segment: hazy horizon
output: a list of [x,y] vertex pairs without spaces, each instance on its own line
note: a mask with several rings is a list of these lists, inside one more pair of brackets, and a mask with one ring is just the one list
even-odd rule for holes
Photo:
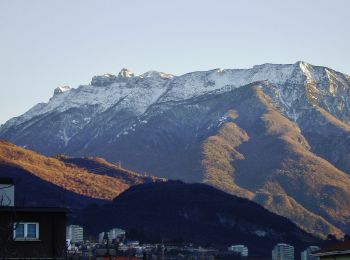
[[68,85],[74,88],[82,84],[88,84],[92,76],[107,73],[117,74],[124,66],[138,74],[154,69],[178,75],[193,71],[221,68],[248,68],[258,64],[269,63],[293,63],[302,60],[315,65],[326,66],[349,75],[350,71],[350,57],[348,45],[350,36],[346,33],[350,25],[350,19],[347,13],[350,7],[350,2],[345,0],[329,1],[257,1],[180,1],[174,2],[148,1],[146,6],[143,1],[37,1],[0,1],[0,31],[2,38],[0,45],[0,66],[2,102],[0,104],[0,124],[15,116],[20,115],[39,102],[47,102],[57,86]]

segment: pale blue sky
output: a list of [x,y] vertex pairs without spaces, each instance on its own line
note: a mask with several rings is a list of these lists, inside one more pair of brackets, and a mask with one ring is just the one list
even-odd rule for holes
[[119,1],[97,0],[40,0],[0,0],[0,124],[12,117],[20,115],[38,102],[46,102],[52,96],[54,88],[60,85],[69,85],[73,87],[89,83],[92,76],[107,73],[116,73],[125,66],[138,74],[153,69],[178,74],[198,70],[204,70],[216,68],[244,68],[263,63],[293,63],[299,60],[303,60],[313,64],[327,66],[350,75],[350,0],[244,0],[240,1],[228,0],[179,0],[175,1],[157,0],[138,1],[128,0]]

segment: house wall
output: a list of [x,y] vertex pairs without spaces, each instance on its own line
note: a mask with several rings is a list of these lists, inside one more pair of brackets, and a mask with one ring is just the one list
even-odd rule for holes
[[[63,212],[2,212],[0,214],[0,257],[38,257],[43,258],[64,257],[65,255],[66,241],[66,214]],[[13,222],[39,222],[39,241],[13,241]]]

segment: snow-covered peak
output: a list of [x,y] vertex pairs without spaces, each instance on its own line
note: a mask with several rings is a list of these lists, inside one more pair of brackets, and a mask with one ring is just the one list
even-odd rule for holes
[[94,76],[91,81],[91,85],[94,86],[106,86],[111,84],[116,81],[117,77],[115,75],[108,73],[100,76]]
[[307,80],[308,83],[312,83],[314,80],[313,73],[313,69],[312,65],[309,64],[305,62],[301,61],[300,61],[297,63],[304,74],[306,76]]
[[313,66],[311,64],[305,61],[301,60],[298,61],[294,64],[297,64],[299,66],[303,65],[306,66]]
[[[267,64],[258,65],[248,69],[216,69],[208,71],[199,71],[186,74],[172,79],[170,83],[172,87],[162,98],[162,101],[176,101],[186,99],[204,94],[208,92],[239,87],[258,81],[268,81],[274,84],[281,85],[288,81],[304,82],[304,77],[300,71],[299,67],[295,64],[271,64],[267,63]],[[299,70],[300,73],[295,73]]]
[[171,74],[166,73],[162,72],[154,71],[156,70],[152,70],[150,71],[149,71],[140,75],[141,78],[158,78],[169,79],[173,78],[173,75]]
[[57,87],[54,91],[54,95],[60,94],[68,91],[72,89],[71,88],[70,86],[61,86]]
[[113,74],[109,73],[105,73],[103,76],[107,78],[114,78],[117,77]]
[[136,75],[128,69],[124,68],[119,72],[118,77],[128,78],[133,77]]
[[[312,97],[330,103],[329,98],[336,99],[339,110],[347,107],[349,102],[343,98],[349,94],[349,78],[345,75],[323,67],[314,66],[304,62],[300,61],[293,64],[266,64],[258,65],[248,69],[217,69],[206,71],[199,71],[177,76],[152,70],[138,76],[127,69],[122,69],[118,76],[111,74],[106,74],[93,77],[90,86],[81,86],[75,89],[66,86],[56,87],[54,97],[47,103],[36,107],[11,122],[7,126],[21,123],[36,116],[54,111],[64,112],[72,108],[93,107],[98,114],[113,107],[115,111],[125,109],[139,115],[147,111],[149,107],[156,103],[179,101],[214,92],[225,92],[257,81],[268,81],[273,86],[269,90],[275,101],[287,110],[294,112],[293,107],[298,105],[298,100],[305,96]],[[304,84],[311,82],[306,89]],[[307,96],[304,92],[308,91]]]

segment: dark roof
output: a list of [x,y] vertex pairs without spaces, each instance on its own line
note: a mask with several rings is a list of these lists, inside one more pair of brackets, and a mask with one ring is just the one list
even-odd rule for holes
[[334,255],[350,254],[350,239],[349,241],[339,242],[341,243],[334,244],[330,246],[323,248],[320,250],[314,253],[315,256]]
[[69,211],[69,210],[65,208],[55,207],[10,207],[6,206],[8,207],[0,207],[0,211],[7,212],[58,212],[62,212],[68,213]]
[[8,178],[2,177],[0,179],[0,184],[14,184],[14,182],[12,178]]

